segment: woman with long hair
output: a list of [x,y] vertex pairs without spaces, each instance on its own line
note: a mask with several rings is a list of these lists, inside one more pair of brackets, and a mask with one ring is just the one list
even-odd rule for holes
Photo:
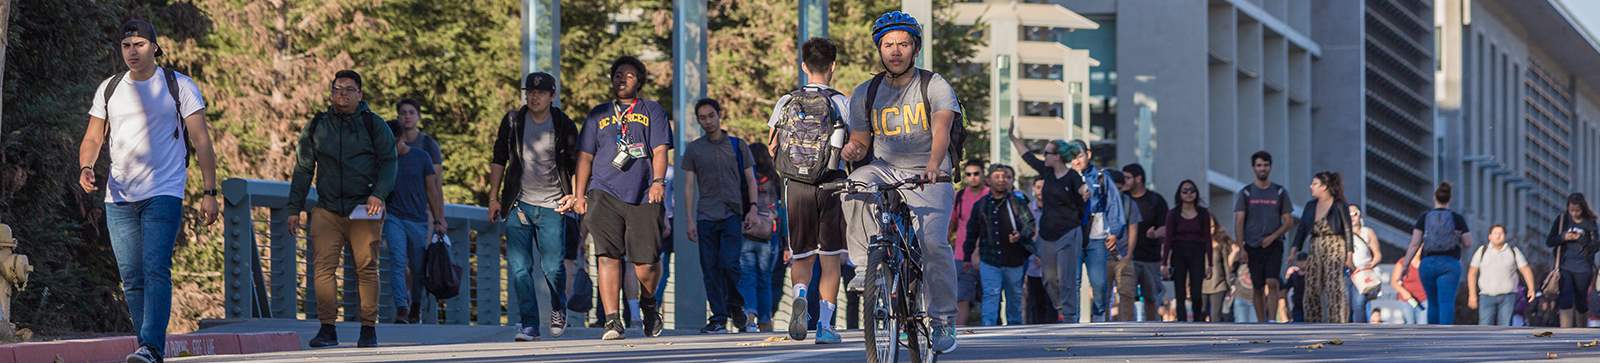
[[[1347,290],[1349,282],[1345,271],[1353,267],[1351,242],[1353,229],[1349,222],[1348,207],[1344,199],[1340,174],[1329,171],[1316,173],[1309,188],[1313,197],[1302,210],[1296,236],[1290,249],[1291,254],[1304,272],[1306,296],[1302,299],[1305,321],[1316,323],[1348,323],[1351,318],[1351,306]],[[1308,236],[1312,241],[1310,246],[1304,245]]]
[[[1206,261],[1212,252],[1211,246],[1213,230],[1212,218],[1209,212],[1202,204],[1197,185],[1191,180],[1183,180],[1179,185],[1176,194],[1177,206],[1170,211],[1166,217],[1166,235],[1162,241],[1164,268],[1170,271],[1174,287],[1176,304],[1175,309],[1176,321],[1188,321],[1190,312],[1196,321],[1204,321],[1206,300],[1202,296],[1204,280],[1206,276]],[[1192,300],[1192,305],[1185,309],[1186,303]]]
[[1582,193],[1574,193],[1567,198],[1566,211],[1554,221],[1547,239],[1547,245],[1556,248],[1560,279],[1560,291],[1556,301],[1560,326],[1564,328],[1573,327],[1582,322],[1588,311],[1586,293],[1594,277],[1593,258],[1598,248],[1596,234],[1596,217]]

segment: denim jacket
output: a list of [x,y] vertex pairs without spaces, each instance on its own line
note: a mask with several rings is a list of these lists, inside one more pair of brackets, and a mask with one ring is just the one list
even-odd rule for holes
[[1127,225],[1126,205],[1122,202],[1123,197],[1112,178],[1107,174],[1105,169],[1091,166],[1085,173],[1085,182],[1089,189],[1089,197],[1087,201],[1087,212],[1083,214],[1082,223],[1083,228],[1091,228],[1091,218],[1093,214],[1099,213],[1103,215],[1106,230],[1109,235],[1122,235]]

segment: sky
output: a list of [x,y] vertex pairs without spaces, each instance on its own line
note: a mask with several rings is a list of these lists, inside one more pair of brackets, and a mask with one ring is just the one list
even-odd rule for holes
[[1600,0],[1559,0],[1570,12],[1589,32],[1591,39],[1595,39],[1600,40]]

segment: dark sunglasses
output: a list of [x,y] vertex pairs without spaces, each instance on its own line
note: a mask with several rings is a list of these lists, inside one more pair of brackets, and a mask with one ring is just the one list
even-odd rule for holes
[[964,175],[967,176],[980,176],[983,174],[980,172],[965,172]]
[[1180,193],[1197,193],[1197,190],[1192,188],[1183,188],[1185,189],[1180,189]]

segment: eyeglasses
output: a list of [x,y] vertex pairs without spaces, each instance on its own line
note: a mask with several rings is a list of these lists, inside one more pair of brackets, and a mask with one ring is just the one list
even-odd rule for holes
[[964,175],[967,176],[980,176],[983,174],[980,172],[965,172]]
[[1193,194],[1197,193],[1197,190],[1192,188],[1183,188],[1185,189],[1180,189],[1180,193],[1185,194]]

